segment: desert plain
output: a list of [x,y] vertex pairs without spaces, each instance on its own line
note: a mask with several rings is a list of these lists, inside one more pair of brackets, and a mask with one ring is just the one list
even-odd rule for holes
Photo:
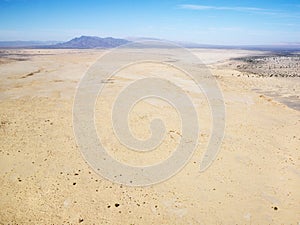
[[109,110],[119,90],[135,79],[151,74],[153,70],[160,71],[168,79],[175,82],[190,95],[196,107],[200,123],[199,143],[189,162],[177,174],[163,182],[145,187],[135,187],[114,183],[100,176],[89,165],[82,156],[73,131],[73,105],[78,84],[89,68],[109,50],[28,49],[0,49],[0,56],[0,200],[0,224],[261,224],[300,224],[300,218],[300,86],[300,53],[278,54],[270,52],[232,49],[190,49],[207,67],[217,81],[223,96],[226,111],[224,137],[217,157],[208,169],[203,172],[199,171],[202,156],[207,146],[211,130],[211,114],[204,94],[183,74],[168,67],[155,65],[150,62],[132,66],[115,75],[113,79],[105,81],[105,88],[95,104],[95,122],[99,136],[111,155],[119,161],[133,165],[151,165],[168,157],[180,139],[180,121],[176,112],[171,106],[161,101],[143,101],[136,105],[129,117],[129,124],[135,136],[146,139],[150,134],[148,125],[153,117],[160,117],[166,123],[166,138],[157,150],[146,153],[140,153],[129,150],[118,141],[113,132],[111,125]]

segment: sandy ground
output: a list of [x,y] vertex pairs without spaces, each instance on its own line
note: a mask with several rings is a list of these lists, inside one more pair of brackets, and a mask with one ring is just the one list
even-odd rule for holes
[[[129,187],[113,183],[96,174],[85,161],[81,155],[73,132],[72,117],[73,100],[78,82],[87,70],[104,52],[99,50],[8,50],[12,58],[0,60],[0,175],[0,224],[247,224],[300,224],[300,114],[298,110],[279,101],[275,95],[267,95],[271,91],[287,98],[299,96],[300,84],[299,78],[285,78],[245,76],[240,72],[224,65],[229,58],[262,53],[239,50],[213,50],[193,49],[192,51],[204,62],[209,64],[211,71],[217,79],[223,93],[226,107],[226,126],[224,139],[219,153],[214,163],[203,173],[199,173],[199,163],[205,150],[210,135],[211,121],[209,109],[204,96],[181,74],[177,74],[174,79],[179,85],[188,90],[197,108],[201,125],[200,142],[189,163],[175,176],[162,183],[146,187]],[[96,106],[96,121],[99,135],[112,155],[120,161],[134,165],[149,165],[168,157],[180,138],[180,126],[177,122],[178,116],[172,108],[159,101],[145,101],[135,108],[130,118],[130,124],[135,135],[144,138],[149,137],[149,131],[146,127],[152,117],[157,115],[164,119],[167,129],[166,139],[157,151],[142,154],[129,151],[117,141],[112,132],[109,119],[104,113],[109,107],[118,89],[138,76],[141,69],[133,67],[129,71],[118,74],[106,87],[102,98],[98,99]],[[154,66],[148,64],[142,68],[145,73]],[[158,68],[166,73],[171,72],[166,68]]]

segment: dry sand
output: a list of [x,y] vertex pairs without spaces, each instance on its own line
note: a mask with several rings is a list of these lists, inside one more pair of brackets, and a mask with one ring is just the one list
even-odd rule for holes
[[[0,86],[0,174],[0,224],[173,224],[300,224],[300,112],[282,103],[275,97],[267,94],[271,91],[287,98],[294,96],[299,101],[300,78],[292,78],[258,77],[245,75],[226,64],[230,58],[263,53],[240,50],[213,50],[193,49],[192,51],[207,64],[218,81],[223,93],[226,107],[226,126],[224,139],[219,153],[214,163],[203,173],[199,173],[199,164],[209,138],[211,127],[210,112],[204,96],[182,74],[178,74],[172,79],[189,91],[198,110],[201,127],[200,144],[186,167],[173,177],[162,183],[147,187],[129,187],[113,183],[97,175],[82,158],[74,137],[72,121],[72,110],[77,84],[86,71],[105,51],[97,50],[8,50],[3,54],[11,58],[2,58],[0,66],[1,81]],[[130,118],[130,124],[135,135],[141,138],[149,137],[148,124],[153,116],[157,115],[163,118],[167,127],[166,138],[160,148],[148,155],[127,151],[113,135],[108,116],[97,116],[96,121],[99,135],[114,157],[121,161],[135,165],[151,164],[168,157],[180,138],[180,125],[176,122],[178,116],[173,109],[158,101],[145,101],[136,107]],[[142,68],[145,73],[153,67],[150,63],[141,68],[131,68],[129,72],[117,75],[106,87],[104,97],[98,99],[96,106],[96,114],[102,115],[109,107],[118,89],[137,77]],[[168,69],[158,68],[167,74]]]

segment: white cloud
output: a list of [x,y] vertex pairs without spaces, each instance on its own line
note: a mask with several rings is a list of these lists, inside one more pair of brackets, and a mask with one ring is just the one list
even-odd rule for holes
[[[289,12],[280,10],[268,9],[264,8],[252,7],[243,7],[235,6],[237,7],[225,6],[219,6],[205,5],[186,4],[182,4],[177,6],[182,9],[193,10],[197,10],[202,11],[207,10],[232,11],[243,12],[248,13],[265,15],[270,16],[275,16],[278,18],[283,18],[298,19],[300,18],[300,14],[298,13]],[[295,5],[292,7],[296,7],[300,6],[300,5]]]
[[235,7],[219,6],[215,6],[199,5],[187,4],[183,4],[178,6],[183,9],[198,10],[217,10],[234,11],[251,12],[265,14],[276,14],[276,11],[271,10],[262,8],[252,7]]

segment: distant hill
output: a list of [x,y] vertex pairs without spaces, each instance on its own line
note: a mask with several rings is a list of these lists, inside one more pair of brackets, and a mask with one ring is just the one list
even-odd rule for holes
[[126,41],[127,40],[134,42],[141,41],[139,42],[148,41],[168,41],[168,40],[156,38],[150,37],[126,37]]
[[49,47],[54,48],[67,48],[82,49],[101,48],[112,48],[129,43],[130,41],[123,39],[119,39],[110,37],[102,38],[94,36],[80,36],[82,37],[77,37],[69,41],[61,43],[56,44],[52,46]]
[[51,45],[59,43],[58,41],[0,41],[0,48],[6,48],[6,47],[10,48],[31,47],[42,46]]

